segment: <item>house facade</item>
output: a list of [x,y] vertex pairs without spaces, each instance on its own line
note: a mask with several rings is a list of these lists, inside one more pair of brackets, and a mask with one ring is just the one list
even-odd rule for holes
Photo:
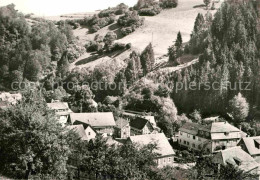
[[194,150],[199,151],[203,150],[209,153],[213,153],[219,150],[222,150],[227,149],[233,147],[237,145],[241,138],[246,137],[246,134],[239,129],[235,127],[227,122],[214,122],[208,125],[204,125],[193,123],[187,123],[182,126],[179,130],[179,133],[178,142],[181,146],[189,148]]
[[47,103],[48,108],[49,108],[55,111],[55,113],[58,117],[59,122],[64,126],[66,125],[64,124],[66,124],[70,113],[72,113],[72,112],[69,107],[68,104],[69,103],[63,102],[53,102],[51,103]]
[[164,133],[158,133],[156,134],[149,134],[143,135],[131,136],[128,138],[128,142],[129,142],[141,145],[141,146],[144,145],[153,144],[153,143],[157,145],[157,149],[154,150],[154,153],[157,153],[158,155],[155,160],[157,164],[158,168],[162,168],[168,166],[173,166],[174,164],[174,159],[175,153],[170,144]]
[[113,114],[112,112],[104,112],[100,113],[71,113],[68,119],[68,124],[76,125],[78,124],[89,125],[99,134],[111,136],[114,132],[114,129],[116,125]]
[[127,119],[119,118],[116,122],[115,132],[115,136],[118,138],[124,139],[128,138],[131,134],[130,125],[129,121]]
[[238,144],[238,146],[240,146],[243,150],[249,154],[259,163],[260,163],[260,136],[256,136],[254,137],[248,137],[242,138]]
[[150,134],[154,132],[154,129],[151,123],[146,119],[140,117],[136,117],[136,118],[130,120],[131,137],[132,136],[141,135]]

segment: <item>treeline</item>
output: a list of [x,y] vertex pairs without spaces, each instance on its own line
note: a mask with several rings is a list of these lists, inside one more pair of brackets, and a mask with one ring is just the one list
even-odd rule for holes
[[26,21],[23,14],[19,13],[14,9],[14,5],[9,5],[6,7],[1,9],[0,14],[0,25],[1,29],[0,40],[1,40],[0,47],[0,79],[7,87],[9,83],[16,82],[20,82],[28,80],[31,81],[38,81],[43,76],[51,72],[56,70],[55,62],[59,61],[64,53],[67,52],[69,61],[72,62],[82,54],[86,49],[78,44],[73,34],[71,26],[65,23],[60,24],[57,28],[53,22],[42,20],[30,27]]
[[159,2],[154,0],[139,0],[135,6],[134,5],[133,9],[137,10],[140,16],[153,16],[159,14],[162,10],[163,9],[169,8],[173,8],[177,7],[178,3],[178,0],[160,0]]
[[74,22],[78,22],[82,25],[87,26],[89,27],[89,31],[90,33],[94,33],[101,29],[102,28],[111,24],[115,22],[116,20],[116,16],[118,15],[122,15],[118,18],[117,23],[120,27],[120,30],[124,36],[129,34],[142,25],[144,20],[139,17],[137,12],[125,5],[125,4],[122,3],[117,6],[113,8],[109,8],[101,11],[97,14],[90,17],[85,17],[84,20],[74,20]]

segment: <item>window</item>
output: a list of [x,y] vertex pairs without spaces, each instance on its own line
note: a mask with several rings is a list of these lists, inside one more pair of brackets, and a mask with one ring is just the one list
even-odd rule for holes
[[171,158],[169,156],[168,161],[169,162],[171,162]]
[[227,136],[229,135],[229,132],[226,132],[224,133],[226,137]]
[[181,143],[182,142],[180,138],[179,142]]
[[186,141],[184,139],[184,144],[186,144]]
[[164,158],[164,163],[166,163],[166,158]]
[[88,132],[89,137],[91,134],[91,132]]
[[187,142],[187,145],[189,145],[189,142]]
[[196,136],[193,136],[194,141],[196,138]]

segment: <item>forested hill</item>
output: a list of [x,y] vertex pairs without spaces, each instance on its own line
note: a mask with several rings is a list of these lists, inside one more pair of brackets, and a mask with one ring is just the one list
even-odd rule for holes
[[[73,34],[71,26],[65,24],[61,24],[57,27],[52,21],[39,20],[39,23],[31,26],[27,23],[23,14],[16,11],[14,4],[0,8],[0,75],[0,82],[6,87],[10,87],[11,82],[33,81],[37,81],[50,72],[56,70],[57,61],[59,61],[64,53],[67,51],[68,61],[78,57],[85,49],[77,44],[77,41]],[[64,62],[64,66],[60,66],[58,70],[61,73],[65,73],[69,62]]]
[[[260,82],[259,77],[259,33],[257,30],[257,16],[256,12],[252,6],[247,4],[245,5],[241,4],[235,5],[227,3],[223,3],[222,7],[218,11],[214,17],[205,17],[199,14],[197,17],[189,45],[185,48],[187,52],[194,54],[201,54],[199,58],[199,63],[185,69],[185,70],[172,73],[153,72],[149,75],[153,80],[165,83],[173,82],[184,82],[186,83],[195,82],[202,85],[201,90],[193,91],[185,90],[181,90],[177,93],[173,91],[172,97],[179,110],[186,112],[192,111],[194,109],[199,109],[207,114],[222,113],[227,112],[228,101],[240,91],[246,97],[252,107],[259,104],[259,88]],[[227,83],[231,85],[232,89],[223,87],[218,90],[203,90],[208,82],[211,86],[215,82],[224,84]],[[242,84],[242,89],[237,88],[240,81]]]

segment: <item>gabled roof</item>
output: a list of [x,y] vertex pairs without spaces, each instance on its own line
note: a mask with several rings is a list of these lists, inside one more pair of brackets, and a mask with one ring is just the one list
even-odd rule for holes
[[250,155],[260,155],[260,149],[259,149],[255,146],[255,142],[256,142],[260,141],[260,136],[255,136],[257,137],[248,137],[242,138],[241,142],[239,143],[243,142],[247,150]]
[[112,126],[116,126],[116,125],[113,114],[112,112],[103,112],[99,113],[71,113],[70,116],[70,120],[73,125],[75,121],[78,121],[87,124],[91,125],[93,127],[97,127]]
[[[199,130],[206,131],[210,133],[211,135],[211,139],[227,139],[234,138],[234,139],[243,137],[247,136],[245,135],[247,134],[227,122],[214,122],[207,125],[202,125],[200,124],[187,122],[178,130],[184,132],[194,135],[197,135]],[[236,132],[238,133],[234,133],[229,136],[224,136],[226,135],[222,134],[226,132]]]
[[82,138],[80,139],[85,139],[86,137],[86,135],[83,125],[71,125],[66,127],[69,128],[67,129],[74,130],[79,136],[80,137]]
[[193,135],[197,135],[199,130],[202,126],[202,125],[195,123],[190,122],[186,122],[179,130],[180,131],[188,133]]
[[205,130],[207,130],[212,133],[228,132],[240,132],[240,130],[234,126],[230,124],[227,122],[214,122],[210,124],[205,127]]
[[65,109],[63,110],[68,109],[69,109],[68,103],[64,102],[55,102],[51,103],[47,103],[47,105],[50,109],[54,110],[58,110]]
[[164,134],[165,133],[159,133],[157,134],[150,134],[134,136],[130,136],[129,138],[132,143],[141,144],[139,145],[157,144],[157,148],[159,148],[155,150],[155,153],[157,153],[163,156],[175,155],[175,153],[172,148],[168,140]]
[[116,122],[116,127],[120,129],[125,126],[129,124],[129,121],[123,118],[119,118]]
[[147,123],[148,123],[152,126],[150,127],[153,127],[150,122],[146,119],[139,117],[135,117],[137,118],[131,119],[130,124],[130,126],[139,130],[142,130],[144,128]]
[[231,164],[237,167],[242,170],[247,172],[252,170],[256,168],[258,168],[259,164],[247,153],[241,149],[242,148],[237,146],[235,147],[229,148],[225,150],[223,150],[217,153],[213,158],[213,162],[216,163],[223,165]]

